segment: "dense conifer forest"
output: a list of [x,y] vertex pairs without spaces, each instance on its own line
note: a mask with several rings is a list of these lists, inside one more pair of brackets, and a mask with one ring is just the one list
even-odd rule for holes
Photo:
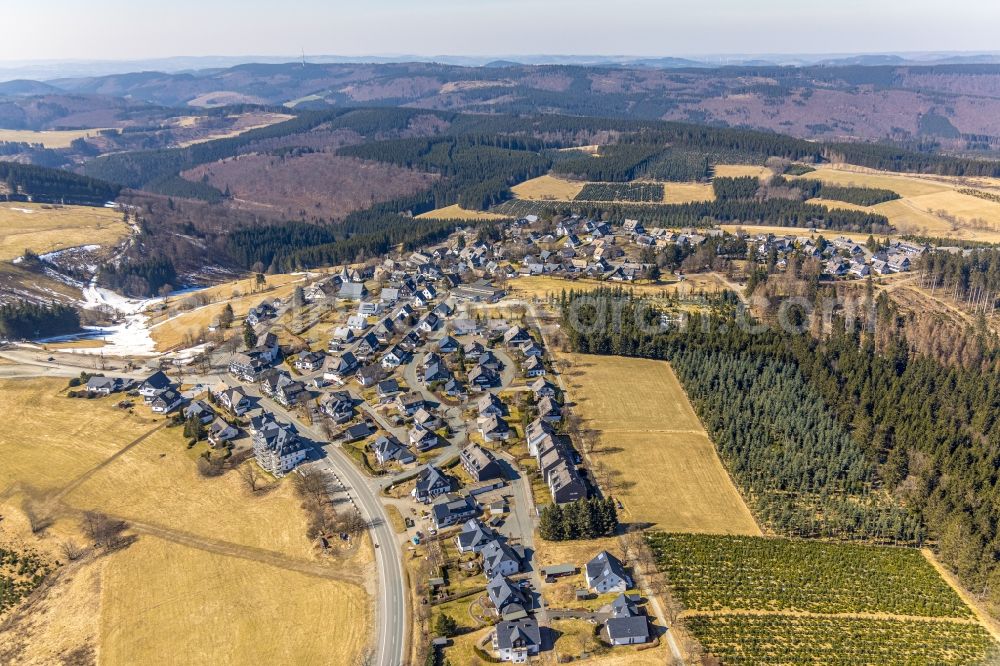
[[80,330],[79,312],[74,307],[62,304],[39,304],[22,301],[0,305],[0,338],[12,340],[57,336],[76,332]]
[[[564,328],[573,351],[666,359],[671,362],[732,474],[760,518],[778,533],[915,545],[933,539],[942,559],[970,589],[1000,603],[1000,476],[1000,423],[995,416],[1000,405],[1000,378],[996,373],[945,366],[930,358],[910,354],[905,339],[893,333],[896,314],[885,299],[877,303],[876,325],[885,338],[877,350],[872,335],[859,326],[838,329],[825,339],[767,328],[751,331],[739,326],[733,313],[695,316],[684,329],[641,328],[634,323],[658,319],[654,304],[621,291],[601,290],[587,295],[599,299],[586,306],[577,292],[563,295]],[[573,318],[594,325],[575,327]]]
[[101,205],[116,198],[122,189],[117,185],[66,171],[16,163],[0,161],[0,181],[5,187],[0,189],[0,199],[21,200],[30,199],[37,202],[94,205]]

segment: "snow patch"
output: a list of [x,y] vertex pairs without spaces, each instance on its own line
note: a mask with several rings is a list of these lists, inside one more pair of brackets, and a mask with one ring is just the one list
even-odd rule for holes
[[100,249],[101,245],[85,245],[83,246],[77,246],[54,251],[40,255],[39,258],[44,261],[50,262],[66,254],[88,253]]

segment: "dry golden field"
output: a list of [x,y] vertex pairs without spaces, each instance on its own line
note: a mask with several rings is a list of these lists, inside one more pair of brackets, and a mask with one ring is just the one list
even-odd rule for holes
[[[201,477],[194,463],[203,445],[188,451],[179,428],[163,429],[163,418],[152,419],[146,407],[137,404],[134,416],[113,406],[120,398],[70,399],[61,394],[65,379],[0,381],[0,411],[26,416],[9,422],[0,444],[6,462],[0,475],[1,536],[26,521],[17,517],[16,507],[25,501],[39,514],[52,516],[57,521],[37,538],[52,553],[64,539],[82,541],[78,525],[83,511],[92,509],[127,520],[138,540],[125,549],[100,558],[88,557],[61,568],[51,588],[35,600],[7,631],[0,631],[0,659],[15,654],[17,663],[54,663],[81,645],[95,652],[101,664],[153,663],[169,652],[173,663],[350,663],[366,642],[371,611],[365,586],[370,578],[372,552],[367,539],[337,560],[319,558],[306,536],[306,517],[289,479],[273,484],[253,494],[235,471],[213,478]],[[332,631],[336,641],[314,639]]]
[[121,213],[110,209],[81,206],[52,206],[28,203],[2,203],[0,207],[0,261],[8,261],[22,255],[25,249],[30,249],[39,254],[77,246],[95,244],[104,246],[113,245],[129,233],[129,227],[123,222]]
[[715,197],[713,188],[711,183],[686,183],[664,182],[664,197],[663,202],[669,204],[676,204],[705,201],[712,201]]
[[73,140],[97,135],[100,129],[44,131],[0,129],[0,142],[23,142],[33,144],[42,144],[45,148],[54,149],[69,147]]
[[253,494],[246,488],[238,474],[230,473],[217,478],[204,478],[197,472],[194,456],[188,453],[179,428],[160,430],[95,473],[64,497],[64,501],[79,509],[94,509],[138,523],[147,524],[250,547],[279,552],[290,557],[308,560],[312,557],[312,547],[302,526],[300,504],[290,483],[282,482],[269,492]]
[[653,525],[665,531],[703,533],[759,535],[760,531],[722,464],[711,441],[701,425],[676,377],[666,362],[618,357],[565,354],[559,357],[569,365],[563,375],[575,413],[582,417],[585,427],[596,430],[600,437],[599,448],[590,455],[615,473],[613,493],[624,503],[624,520]]
[[283,664],[348,664],[363,648],[371,621],[362,589],[333,580],[326,580],[256,562],[227,557],[143,536],[137,543],[109,559],[101,592],[100,639],[102,662],[110,666],[119,664],[162,663],[166,654],[170,663]]
[[868,207],[817,199],[812,201],[833,208],[869,211],[885,215],[900,234],[913,234],[992,242],[1000,242],[1000,203],[962,193],[957,190],[970,187],[996,195],[1000,186],[1000,180],[985,178],[968,179],[955,177],[880,172],[849,165],[824,165],[800,178],[815,179],[834,185],[875,187],[894,191],[903,198]]
[[772,173],[770,169],[764,166],[750,165],[721,165],[715,165],[713,170],[715,176],[724,177],[738,177],[751,176],[759,178],[766,178]]
[[508,290],[513,298],[534,299],[543,299],[550,295],[558,296],[564,291],[576,290],[580,291],[591,290],[603,287],[621,287],[639,294],[655,296],[665,293],[674,293],[688,291],[716,292],[726,288],[715,274],[691,274],[682,281],[652,284],[647,283],[625,284],[610,282],[587,278],[577,279],[569,279],[553,276],[531,276],[519,277],[508,282]]
[[25,379],[0,382],[0,413],[21,416],[9,419],[0,435],[0,450],[4,463],[0,468],[0,493],[16,483],[44,491],[62,487],[84,472],[105,460],[128,443],[160,426],[150,416],[148,410],[136,409],[135,416],[114,407],[114,399],[90,401],[69,399],[62,394],[67,380],[55,379]]
[[452,220],[460,220],[465,221],[507,219],[509,216],[481,211],[472,211],[461,208],[458,204],[437,209],[418,215],[417,218]]
[[549,175],[544,175],[519,184],[511,188],[514,195],[520,199],[546,201],[550,200],[565,201],[573,200],[583,188],[585,183],[581,181],[572,181]]

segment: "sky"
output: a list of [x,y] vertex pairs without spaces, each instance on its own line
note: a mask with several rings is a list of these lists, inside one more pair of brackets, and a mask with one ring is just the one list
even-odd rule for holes
[[0,61],[140,59],[185,56],[325,54],[330,55],[528,55],[532,54],[674,56],[715,54],[796,53],[874,53],[928,51],[993,51],[1000,48],[995,29],[1000,23],[1000,3],[990,0],[709,0],[403,0],[169,0],[9,0],[0,14],[6,27],[0,43]]

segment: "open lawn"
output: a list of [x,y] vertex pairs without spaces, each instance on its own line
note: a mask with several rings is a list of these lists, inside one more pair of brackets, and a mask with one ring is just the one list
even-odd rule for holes
[[737,177],[750,176],[760,178],[766,178],[773,172],[765,166],[751,165],[726,165],[720,164],[713,167],[713,175],[720,177]]
[[27,248],[39,254],[85,245],[112,246],[129,233],[129,228],[122,220],[121,213],[110,209],[81,206],[53,206],[19,202],[0,204],[0,261],[6,261],[21,256]]
[[180,427],[160,430],[97,472],[65,497],[72,506],[82,509],[95,509],[139,523],[146,523],[246,546],[280,552],[288,556],[306,559],[312,558],[312,547],[305,534],[303,513],[289,477],[267,491],[251,493],[235,471],[216,478],[204,478],[197,472],[194,457],[187,452]]
[[597,431],[600,441],[591,457],[609,468],[614,475],[614,487],[609,489],[623,504],[625,521],[654,525],[667,531],[701,533],[759,535],[759,528],[728,475],[673,372],[666,362],[618,357],[562,354],[558,357],[567,365],[563,375],[575,413],[584,419],[584,427]]
[[363,647],[371,621],[363,590],[355,586],[191,548],[145,536],[129,548],[112,556],[105,573],[101,599],[101,662],[108,664],[160,663],[167,654],[171,663],[286,664],[349,664]]
[[14,142],[34,144],[41,144],[46,148],[52,149],[67,148],[76,139],[95,136],[102,130],[98,129],[37,131],[30,130],[0,129],[0,142]]
[[115,407],[116,398],[108,398],[97,400],[69,399],[62,392],[68,384],[66,379],[20,379],[0,381],[0,413],[22,417],[8,419],[0,435],[0,450],[4,463],[0,468],[0,490],[18,484],[44,491],[61,487],[89,469],[101,462],[132,441],[160,425],[161,419],[154,420],[145,408],[137,408],[134,415]]
[[519,199],[543,201],[553,200],[560,201],[571,201],[578,195],[585,185],[583,181],[572,181],[549,175],[545,175],[523,182],[511,188],[514,195]]
[[471,221],[508,219],[510,217],[505,215],[480,211],[474,211],[463,209],[459,205],[456,204],[449,206],[437,209],[418,215],[416,218]]
[[[195,461],[204,444],[189,451],[179,428],[159,429],[164,419],[152,420],[146,407],[137,404],[134,416],[112,406],[121,398],[71,399],[60,395],[65,379],[0,381],[0,409],[6,414],[31,415],[10,421],[0,442],[5,461],[0,480],[8,504],[26,495],[36,514],[55,518],[49,551],[74,532],[65,526],[79,522],[83,512],[91,509],[125,519],[138,538],[130,547],[109,556],[78,561],[64,568],[51,591],[0,638],[0,662],[7,649],[16,650],[16,663],[52,663],[69,648],[87,642],[105,664],[152,663],[168,652],[175,663],[351,663],[368,635],[370,607],[364,586],[371,577],[372,550],[367,539],[337,558],[319,558],[306,534],[307,519],[289,477],[252,493],[236,471],[212,478],[200,476]],[[338,636],[334,641],[315,639],[331,629]],[[74,539],[83,540],[77,527]]]

